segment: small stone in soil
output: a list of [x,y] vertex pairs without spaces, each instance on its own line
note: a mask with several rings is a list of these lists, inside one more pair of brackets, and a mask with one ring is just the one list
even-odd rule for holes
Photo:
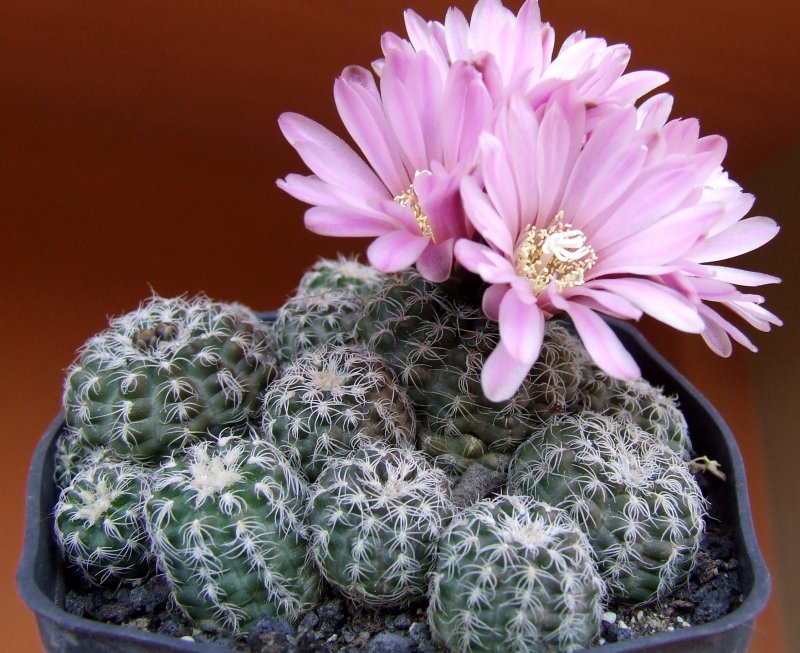
[[366,647],[366,653],[412,653],[414,648],[414,644],[409,637],[394,633],[380,633],[371,639]]

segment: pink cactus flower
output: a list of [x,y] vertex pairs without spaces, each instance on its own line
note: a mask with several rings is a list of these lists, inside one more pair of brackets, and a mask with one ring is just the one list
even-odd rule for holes
[[[633,106],[610,109],[585,138],[586,108],[577,90],[563,86],[536,110],[521,96],[514,96],[500,114],[492,134],[483,134],[480,145],[483,188],[472,178],[463,179],[461,189],[467,215],[484,243],[463,239],[456,244],[455,255],[462,264],[490,284],[484,295],[484,311],[499,322],[500,344],[485,363],[482,380],[485,395],[494,401],[511,397],[538,357],[546,319],[558,313],[567,313],[596,364],[616,378],[631,379],[640,376],[637,365],[599,314],[635,320],[645,313],[680,330],[700,334],[708,329],[706,309],[681,286],[706,283],[710,274],[704,267],[703,248],[726,218],[728,207],[714,196],[704,197],[703,185],[724,156],[725,142],[717,138],[698,139],[687,132],[680,148],[676,138],[642,126],[642,117]],[[743,237],[757,246],[765,234],[754,225],[759,237]],[[665,284],[662,278],[673,278],[677,283]],[[739,296],[731,301],[749,301]]]
[[[535,102],[545,100],[553,90],[564,83],[571,83],[590,107],[589,124],[593,121],[595,112],[601,115],[606,104],[630,105],[668,80],[665,74],[655,71],[624,72],[630,59],[630,50],[625,44],[609,45],[601,38],[587,38],[584,32],[573,33],[565,41],[554,58],[555,33],[550,25],[542,22],[538,2],[534,0],[526,0],[516,16],[498,0],[478,0],[469,21],[459,9],[450,8],[444,22],[427,21],[410,9],[404,12],[408,41],[392,33],[385,34],[382,42],[384,54],[411,46],[415,51],[429,53],[443,75],[450,66],[462,61],[470,62],[483,70],[486,82],[497,102],[510,93],[523,93]],[[382,65],[379,60],[376,64],[379,71]]]
[[387,55],[378,87],[372,74],[362,67],[348,67],[336,81],[334,91],[337,108],[347,130],[364,155],[363,160],[349,145],[318,123],[297,114],[285,113],[278,120],[282,131],[314,174],[309,176],[290,174],[277,185],[298,199],[313,205],[305,214],[305,225],[313,232],[324,235],[375,238],[367,250],[369,261],[381,271],[394,272],[415,264],[422,275],[434,282],[445,281],[451,272],[454,239],[469,235],[459,194],[460,180],[475,167],[479,136],[490,120],[492,108],[490,97],[479,72],[466,62],[457,63],[441,76],[429,54],[398,50]]

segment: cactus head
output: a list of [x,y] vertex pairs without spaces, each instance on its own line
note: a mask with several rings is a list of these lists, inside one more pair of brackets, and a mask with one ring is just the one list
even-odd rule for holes
[[615,598],[640,603],[661,597],[687,578],[692,568],[702,532],[705,502],[687,464],[663,441],[638,427],[631,421],[586,411],[578,414],[557,417],[539,429],[517,451],[512,459],[509,474],[509,491],[562,507],[582,526],[592,544],[603,577]]
[[604,586],[595,568],[587,539],[565,512],[525,497],[501,495],[493,499],[485,499],[461,511],[446,529],[440,541],[436,571],[433,577],[428,615],[434,636],[452,653],[493,653],[499,651],[514,653],[549,653],[553,651],[569,651],[587,646],[599,631]]
[[412,407],[403,388],[397,382],[391,370],[382,358],[362,347],[325,346],[301,356],[284,368],[283,374],[268,388],[264,397],[263,432],[272,438],[290,461],[310,479],[315,480],[330,457],[344,455],[366,443],[379,441],[402,447],[413,447],[415,442],[415,421]]
[[155,458],[198,437],[217,432],[226,426],[247,421],[259,407],[259,396],[268,382],[277,372],[276,362],[270,348],[270,327],[241,305],[216,303],[202,297],[191,300],[153,297],[136,311],[112,320],[109,328],[87,341],[67,375],[64,398],[67,425],[80,432],[81,439],[93,446],[107,446],[124,455],[144,460]]
[[362,304],[362,298],[353,292],[342,290],[296,295],[288,300],[277,312],[275,327],[279,359],[284,364],[289,363],[295,358],[320,346],[327,345],[344,345],[353,344],[354,338],[352,333],[356,312]]
[[427,577],[435,556],[436,543],[453,508],[450,498],[450,486],[444,473],[432,467],[420,452],[366,445],[348,457],[331,460],[312,489],[307,515],[313,556],[324,577],[355,602],[378,607],[403,605],[423,597],[427,589]]
[[159,567],[168,579],[177,602],[199,627],[246,633],[261,617],[278,616],[293,620],[316,605],[320,591],[320,578],[309,561],[302,517],[308,490],[307,485],[272,444],[258,440],[255,430],[225,429],[216,442],[205,441],[192,445],[163,465],[154,478],[151,494],[145,505],[147,524]]
[[57,542],[66,560],[79,569],[84,577],[94,584],[106,585],[124,580],[140,580],[149,574],[151,567],[150,549],[144,525],[143,506],[147,483],[145,470],[137,464],[97,459],[86,463],[61,492],[55,507],[55,530]]
[[367,296],[384,281],[386,275],[370,265],[360,263],[357,257],[346,257],[340,255],[336,260],[330,259],[320,259],[308,270],[304,273],[297,288],[296,295],[301,296],[324,293],[337,292],[353,293],[360,296]]

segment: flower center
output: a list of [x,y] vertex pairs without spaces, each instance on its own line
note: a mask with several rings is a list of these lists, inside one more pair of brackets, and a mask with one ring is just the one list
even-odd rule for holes
[[586,244],[586,236],[582,231],[562,222],[564,214],[561,210],[555,217],[551,225],[545,229],[534,229],[529,226],[526,230],[524,238],[517,252],[515,266],[517,273],[528,279],[535,294],[540,295],[554,282],[559,292],[571,287],[584,284],[584,274],[595,265],[597,258],[593,248]]
[[412,184],[407,190],[393,199],[402,206],[411,208],[414,216],[419,226],[422,235],[429,238],[435,245],[435,241],[429,218],[421,208],[418,197]]

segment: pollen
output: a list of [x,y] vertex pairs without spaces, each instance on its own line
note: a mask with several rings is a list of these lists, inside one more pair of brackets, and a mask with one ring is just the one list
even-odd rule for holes
[[435,244],[434,236],[429,218],[422,209],[417,194],[412,184],[404,193],[397,195],[394,199],[397,203],[404,207],[410,207],[421,231],[422,235],[429,238]]
[[573,229],[571,224],[563,222],[564,212],[560,211],[547,229],[535,229],[529,226],[518,249],[515,264],[516,271],[530,282],[533,291],[537,296],[542,294],[553,282],[559,292],[571,287],[584,285],[584,274],[596,264],[597,257],[593,248],[587,244],[586,236],[580,229]]

